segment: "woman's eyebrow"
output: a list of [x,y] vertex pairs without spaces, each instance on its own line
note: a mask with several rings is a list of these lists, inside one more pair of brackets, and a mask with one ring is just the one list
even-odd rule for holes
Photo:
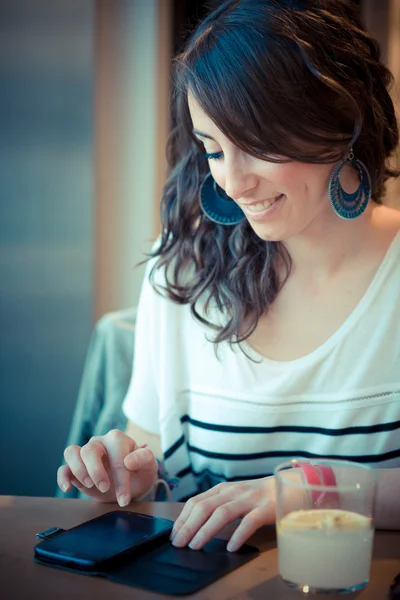
[[193,132],[195,135],[209,139],[213,141],[216,141],[212,137],[206,134],[194,129]]

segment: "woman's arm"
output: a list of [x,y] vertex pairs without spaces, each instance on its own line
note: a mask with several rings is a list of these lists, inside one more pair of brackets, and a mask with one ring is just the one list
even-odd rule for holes
[[134,424],[132,421],[128,420],[125,431],[125,433],[131,437],[136,442],[138,446],[146,445],[147,449],[148,447],[158,459],[162,459],[163,453],[162,453],[160,437],[159,435],[146,431]]
[[377,471],[379,476],[376,503],[376,507],[375,520],[376,528],[381,529],[400,529],[400,468],[391,468],[389,469],[381,469]]

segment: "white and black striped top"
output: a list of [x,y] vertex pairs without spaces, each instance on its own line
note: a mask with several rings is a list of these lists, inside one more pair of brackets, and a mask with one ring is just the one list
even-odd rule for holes
[[[228,343],[221,343],[217,359],[210,337],[210,331],[193,319],[188,306],[177,305],[155,293],[146,275],[139,304],[136,331],[133,377],[124,403],[124,411],[128,418],[143,429],[160,435],[166,467],[170,477],[177,476],[181,480],[174,493],[175,500],[183,500],[221,481],[237,481],[270,475],[277,464],[293,457],[318,457],[354,460],[379,468],[400,466],[400,233],[394,240],[366,293],[356,308],[335,334],[316,350],[297,360],[279,362],[253,355],[257,362],[250,360],[239,348],[231,349]],[[254,352],[247,346],[246,353]]]

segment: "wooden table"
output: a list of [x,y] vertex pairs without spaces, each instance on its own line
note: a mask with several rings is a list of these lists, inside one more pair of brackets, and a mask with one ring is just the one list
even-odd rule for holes
[[[84,521],[114,509],[115,505],[100,504],[87,500],[0,496],[0,596],[1,600],[62,599],[108,600],[117,599],[159,600],[165,596],[97,578],[79,575],[39,565],[33,561],[33,547],[37,541],[34,535],[55,525],[67,529]],[[300,593],[285,586],[278,576],[275,532],[273,527],[265,527],[260,530],[248,541],[262,550],[261,555],[211,585],[188,597],[194,600],[228,600],[298,600],[302,597]],[[400,570],[400,532],[378,531],[376,535],[370,583],[362,592],[339,597],[361,600],[384,600],[388,598],[388,588],[392,579]],[[176,519],[183,505],[176,503],[134,503],[127,509],[172,519]],[[233,527],[227,527],[220,537],[228,538]],[[334,600],[330,594],[329,600]]]

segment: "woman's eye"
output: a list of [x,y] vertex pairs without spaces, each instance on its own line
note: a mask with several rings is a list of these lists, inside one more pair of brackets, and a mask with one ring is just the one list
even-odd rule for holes
[[205,152],[205,154],[204,155],[207,160],[213,160],[211,159],[217,160],[221,158],[222,158],[223,153],[221,150],[220,152],[210,153]]

